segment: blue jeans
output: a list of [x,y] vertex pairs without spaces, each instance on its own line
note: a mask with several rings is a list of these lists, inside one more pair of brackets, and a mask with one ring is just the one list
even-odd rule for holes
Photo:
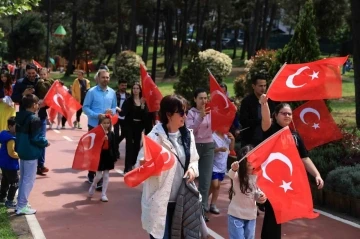
[[229,239],[255,239],[255,235],[256,219],[252,220],[245,220],[234,217],[230,215],[228,215],[228,225]]
[[[41,155],[38,159],[38,165],[36,165],[40,168],[44,167],[45,161],[45,147],[41,149]],[[46,123],[46,119],[42,119],[44,120],[41,120],[41,135],[44,137],[46,137],[46,128],[47,124]]]
[[27,205],[29,196],[34,184],[36,178],[37,164],[37,160],[35,159],[33,160],[20,160],[20,173],[19,188],[17,202],[17,209],[21,209]]

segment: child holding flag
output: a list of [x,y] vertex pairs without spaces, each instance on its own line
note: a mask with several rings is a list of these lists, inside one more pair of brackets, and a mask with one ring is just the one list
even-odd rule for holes
[[92,197],[96,189],[97,184],[103,177],[102,193],[100,201],[104,202],[108,202],[108,197],[107,199],[106,193],[109,182],[109,170],[114,169],[114,165],[117,160],[116,153],[117,149],[114,132],[110,129],[112,128],[111,123],[111,115],[107,114],[99,120],[99,123],[103,128],[105,132],[105,137],[104,141],[100,155],[100,159],[98,169],[96,173],[96,177],[95,177],[93,182],[90,187],[89,192],[89,197]]
[[[258,188],[256,182],[257,176],[253,174],[253,167],[248,163],[246,158],[239,163],[239,161],[235,161],[231,166],[228,175],[231,179],[231,187],[229,191],[229,197],[231,201],[228,210],[228,230],[230,239],[237,239],[241,238],[248,239],[255,239],[255,231],[257,212],[256,202],[263,204],[267,199],[263,192]],[[245,146],[240,151],[238,155],[238,160],[242,159],[252,148],[252,146]]]

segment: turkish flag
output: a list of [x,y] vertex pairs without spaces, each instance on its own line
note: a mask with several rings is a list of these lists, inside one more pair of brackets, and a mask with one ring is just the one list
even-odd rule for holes
[[103,144],[105,138],[105,134],[104,130],[101,125],[99,125],[93,129],[82,136],[78,143],[73,162],[72,168],[78,170],[82,170],[97,171],[100,159],[100,156]]
[[57,117],[57,113],[58,113],[55,109],[51,108],[49,108],[47,112],[48,112],[49,121],[52,123],[55,123],[55,118]]
[[36,62],[38,61],[33,60],[33,63],[36,67],[40,69],[43,68],[40,63]]
[[337,126],[326,106],[325,102],[322,100],[316,100],[312,101],[309,101],[297,108],[293,112],[293,120],[295,129],[301,136],[307,149],[310,150],[316,147],[327,143],[333,141],[338,140],[342,138],[342,134],[340,130]]
[[124,177],[124,182],[130,187],[135,187],[147,179],[152,176],[159,176],[162,171],[168,170],[172,168],[175,162],[175,158],[174,154],[170,152],[162,146],[147,136],[143,135],[143,142],[144,158],[145,162],[142,166],[138,167],[127,173]]
[[70,95],[67,90],[63,88],[63,86],[58,82],[60,81],[55,81],[53,85],[52,85],[44,98],[44,103],[51,108],[60,113],[66,118],[70,126],[72,127],[72,116],[83,106],[77,102],[75,98]]
[[258,177],[257,184],[265,194],[273,207],[277,223],[280,224],[298,218],[315,218],[319,215],[313,212],[313,203],[306,171],[295,144],[294,139],[288,127],[285,127],[267,139],[247,154],[247,161],[254,167],[254,171]]
[[342,80],[340,68],[346,61],[348,57],[335,57],[333,58],[329,58],[307,63],[299,64],[284,64],[275,77],[268,89],[267,96],[274,101],[290,101],[313,100],[339,98],[341,98],[342,94]]
[[142,96],[144,97],[148,107],[149,111],[150,112],[154,112],[159,111],[160,107],[160,103],[163,97],[160,91],[157,86],[151,78],[147,72],[145,67],[141,63],[140,66],[141,78],[142,92]]
[[233,122],[237,110],[235,105],[230,101],[221,88],[212,74],[209,71],[210,85],[210,90],[211,100],[209,104],[211,110],[210,115],[211,113],[211,129],[214,131],[218,131],[222,133],[228,133],[231,126]]

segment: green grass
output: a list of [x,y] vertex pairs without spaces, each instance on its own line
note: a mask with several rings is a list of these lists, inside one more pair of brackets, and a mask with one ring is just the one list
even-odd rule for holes
[[3,239],[15,239],[17,238],[14,232],[12,231],[9,219],[7,212],[7,210],[4,206],[0,206],[0,238]]
[[342,88],[343,96],[341,99],[331,100],[332,114],[332,115],[337,123],[340,123],[343,119],[347,123],[347,127],[349,128],[357,126],[356,125],[355,114],[355,96],[354,77],[354,73],[355,72],[351,71],[346,73],[343,77],[343,81]]

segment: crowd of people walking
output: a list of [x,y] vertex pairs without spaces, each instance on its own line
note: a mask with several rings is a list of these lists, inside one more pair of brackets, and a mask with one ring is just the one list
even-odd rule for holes
[[[90,131],[100,124],[105,132],[98,171],[88,171],[89,196],[93,197],[96,189],[102,191],[100,200],[104,202],[110,201],[106,194],[109,183],[109,171],[114,169],[116,161],[120,159],[119,144],[126,138],[126,145],[124,174],[145,163],[141,141],[143,132],[163,147],[176,158],[174,167],[144,181],[141,202],[142,213],[141,218],[143,227],[149,234],[150,238],[182,238],[175,229],[180,227],[186,235],[196,235],[192,238],[207,235],[202,221],[209,221],[208,213],[218,214],[222,213],[216,205],[221,185],[227,174],[231,181],[231,187],[229,192],[230,204],[227,212],[229,238],[234,239],[243,238],[250,239],[255,237],[255,224],[258,210],[257,205],[264,205],[265,215],[261,238],[281,239],[281,224],[277,224],[271,204],[256,183],[257,179],[253,173],[253,169],[246,159],[239,162],[250,150],[282,128],[288,126],[292,119],[292,108],[287,104],[273,102],[266,97],[266,80],[260,77],[252,82],[253,93],[243,99],[240,108],[229,133],[213,132],[211,126],[210,108],[208,108],[208,92],[204,89],[194,89],[191,109],[183,97],[176,95],[165,96],[161,101],[157,122],[149,110],[146,102],[142,95],[142,87],[139,82],[130,86],[130,93],[127,92],[128,85],[126,79],[119,79],[116,91],[109,87],[110,75],[108,69],[99,69],[95,78],[95,84],[91,88],[91,82],[84,78],[84,71],[79,71],[76,78],[68,90],[82,106],[73,122],[74,128],[83,129],[80,120],[83,112],[87,117],[87,129]],[[49,170],[45,165],[45,149],[50,145],[46,138],[48,116],[47,107],[42,102],[47,92],[54,82],[46,69],[38,70],[34,64],[27,64],[25,76],[14,83],[8,72],[1,72],[0,97],[0,144],[0,164],[2,175],[0,200],[7,206],[15,209],[17,214],[32,214],[36,212],[27,202],[37,174],[45,175]],[[198,186],[198,197],[193,195],[199,204],[184,220],[192,217],[197,227],[190,227],[177,219],[178,198],[190,187],[197,192],[194,180]],[[292,131],[298,150],[306,169],[315,179],[321,189],[324,183],[318,171],[309,157],[300,135]],[[230,153],[237,147],[237,157],[229,166],[228,161]],[[58,115],[58,129],[65,127],[65,117]],[[116,113],[119,117],[117,123],[112,126],[111,119]],[[19,111],[15,114],[15,103],[19,105]],[[19,189],[18,197],[15,201],[15,191]],[[225,94],[227,85],[222,85]]]

